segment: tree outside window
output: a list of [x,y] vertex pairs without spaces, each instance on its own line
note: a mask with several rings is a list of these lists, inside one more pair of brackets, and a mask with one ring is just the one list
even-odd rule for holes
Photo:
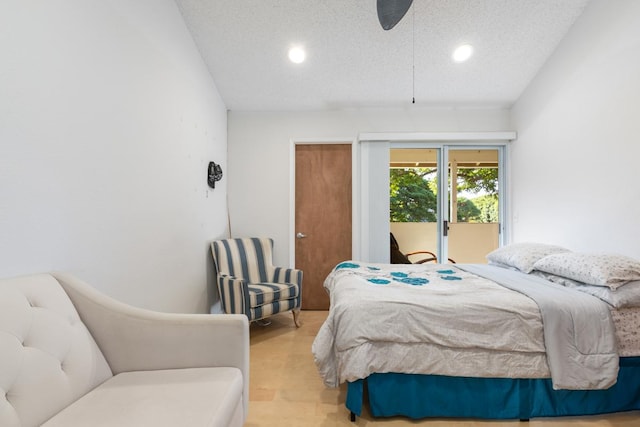
[[[391,168],[390,173],[390,216],[392,222],[435,222],[437,206],[437,170],[433,168]],[[477,168],[462,168],[458,169],[457,189],[458,193],[457,222],[483,223],[498,222],[498,168],[479,167]]]

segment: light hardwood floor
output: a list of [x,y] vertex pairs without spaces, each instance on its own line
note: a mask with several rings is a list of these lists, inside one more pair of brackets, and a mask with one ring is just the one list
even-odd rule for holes
[[603,427],[608,426],[625,427],[640,426],[640,412],[632,412],[603,416],[545,419],[533,419],[527,423],[516,421],[490,421],[446,419],[429,419],[416,421],[405,418],[380,419],[371,417],[366,411],[353,423],[349,421],[349,413],[345,407],[346,388],[329,389],[324,386],[316,370],[311,351],[312,340],[329,312],[323,311],[301,311],[302,326],[297,330],[290,312],[271,317],[272,325],[264,327],[252,323],[250,330],[251,339],[250,362],[250,395],[249,416],[245,427],[251,427],[362,426],[376,425],[385,426],[400,426],[419,425],[429,427],[476,427]]

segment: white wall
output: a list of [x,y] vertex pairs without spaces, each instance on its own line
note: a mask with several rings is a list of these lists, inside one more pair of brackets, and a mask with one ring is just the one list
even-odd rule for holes
[[518,131],[518,139],[512,145],[511,156],[513,241],[542,241],[561,244],[575,250],[588,251],[612,251],[640,258],[640,187],[638,181],[640,154],[640,16],[640,2],[636,0],[593,0],[554,54],[513,108],[513,127]]
[[[346,142],[355,140],[360,132],[423,132],[504,131],[509,130],[509,110],[489,109],[424,108],[416,107],[396,110],[354,110],[319,112],[229,112],[228,121],[229,166],[228,178],[230,218],[233,237],[252,236],[271,236],[275,241],[274,261],[279,265],[285,266],[289,263],[290,219],[290,152],[292,139],[315,139],[344,138]],[[381,189],[386,196],[389,190]]]
[[173,0],[6,0],[0,4],[0,177],[0,278],[59,269],[71,272],[113,297],[135,305],[164,311],[205,312],[210,304],[207,286],[212,284],[209,241],[226,233],[226,182],[224,178],[212,192],[205,183],[207,161],[218,161],[226,172],[226,109]]

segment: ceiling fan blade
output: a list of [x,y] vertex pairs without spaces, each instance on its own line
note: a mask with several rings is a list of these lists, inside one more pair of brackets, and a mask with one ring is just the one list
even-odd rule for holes
[[403,18],[411,6],[413,0],[377,0],[377,11],[379,22],[384,30],[390,30]]

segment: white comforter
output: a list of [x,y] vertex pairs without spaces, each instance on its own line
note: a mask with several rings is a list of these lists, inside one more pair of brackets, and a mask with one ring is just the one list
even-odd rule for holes
[[330,313],[315,339],[312,348],[317,367],[326,385],[334,388],[344,381],[354,381],[375,372],[396,372],[461,376],[505,378],[545,378],[551,376],[546,360],[542,323],[538,306],[529,297],[507,289],[491,281],[446,265],[389,265],[348,262],[339,265],[327,278],[324,285],[331,297]]

